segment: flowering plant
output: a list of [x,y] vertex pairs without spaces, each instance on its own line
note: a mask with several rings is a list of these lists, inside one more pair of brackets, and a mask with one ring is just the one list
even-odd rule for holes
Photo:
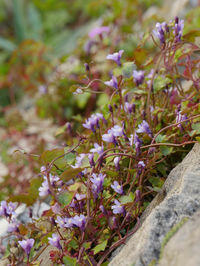
[[[40,219],[47,224],[41,228],[31,216],[31,223],[24,225],[17,224],[13,230],[19,244],[25,252],[28,258],[22,255],[17,262],[22,262],[26,260],[29,265],[34,265],[39,259],[40,255],[43,251],[42,244],[50,248],[50,257],[52,262],[56,264],[75,265],[102,265],[108,258],[112,251],[125,241],[128,237],[136,232],[140,225],[140,217],[147,205],[160,189],[172,165],[171,159],[181,153],[180,149],[188,150],[193,144],[199,141],[200,128],[199,117],[199,58],[192,59],[199,47],[188,40],[192,35],[183,36],[184,21],[177,18],[169,23],[157,23],[154,32],[149,34],[157,48],[157,53],[138,67],[134,62],[128,62],[123,63],[123,57],[127,53],[122,50],[107,55],[108,63],[118,66],[112,70],[110,82],[101,80],[102,86],[105,86],[109,99],[108,103],[98,112],[90,115],[82,124],[82,134],[76,133],[74,138],[70,139],[72,146],[44,152],[41,156],[42,165],[40,174],[43,178],[38,187],[38,194],[41,200],[48,199],[49,204],[49,210],[45,211]],[[6,218],[10,223],[15,221],[14,204],[3,201],[1,205],[0,214]],[[79,93],[89,92],[92,94],[97,92],[89,88],[94,80],[89,78],[88,86],[79,86]],[[190,86],[186,91],[183,85],[183,79],[192,81]],[[10,253],[10,261],[15,261],[15,256]],[[92,37],[96,36],[100,29],[93,31]],[[91,77],[91,69],[87,66],[86,70]],[[103,26],[100,31],[107,32]]]

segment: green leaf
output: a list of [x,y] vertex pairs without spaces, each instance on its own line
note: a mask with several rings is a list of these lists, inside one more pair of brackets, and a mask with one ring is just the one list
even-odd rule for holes
[[196,139],[200,144],[200,137],[196,137]]
[[116,171],[106,170],[107,177],[108,176],[112,177],[116,177],[120,174]]
[[200,35],[200,31],[198,30],[193,30],[188,33],[184,35],[183,34],[183,39],[188,41],[189,42],[194,42],[196,37],[199,37]]
[[200,123],[194,123],[196,124],[192,124],[192,129],[196,131],[196,134],[199,134],[200,132]]
[[155,93],[161,90],[171,83],[172,83],[172,80],[171,79],[167,77],[165,78],[161,76],[159,76],[155,78],[153,84],[154,91]]
[[69,181],[71,179],[76,177],[82,170],[82,168],[70,168],[66,170],[61,174],[60,178],[64,181]]
[[58,197],[58,201],[60,202],[63,207],[65,207],[65,206],[70,204],[72,200],[72,199],[74,196],[74,192],[69,192],[68,191],[60,193]]
[[122,69],[122,73],[125,78],[130,78],[132,76],[133,72],[134,69],[135,71],[136,67],[136,66],[134,62],[127,62],[123,64]]
[[29,24],[30,29],[27,33],[27,36],[29,39],[40,40],[41,35],[42,31],[42,24],[39,12],[38,11],[32,2],[28,5],[27,12],[28,16],[27,16]]
[[16,38],[19,43],[26,39],[27,29],[27,22],[25,16],[25,12],[24,8],[25,4],[24,0],[13,0],[13,12],[14,22],[15,34]]
[[[45,165],[48,163],[50,163],[55,159],[64,154],[64,150],[63,148],[61,149],[56,149],[44,151],[41,156],[42,163]],[[60,168],[64,168],[66,166],[66,162],[64,158],[65,157],[62,157],[60,158],[55,161],[55,165],[56,165]]]
[[69,152],[71,153],[66,154],[64,157],[68,165],[69,165],[73,164],[76,158],[76,154],[73,152]]
[[164,146],[160,146],[161,153],[165,156],[170,155],[168,154],[172,153],[173,149],[173,147]]
[[77,261],[76,258],[73,258],[69,256],[64,256],[63,259],[64,265],[69,266],[76,266],[77,265]]
[[161,188],[162,187],[164,182],[161,178],[153,176],[149,178],[149,180],[153,186],[154,187]]
[[157,139],[155,139],[157,143],[161,143],[166,141],[166,135],[162,135],[160,134],[155,138]]
[[119,201],[123,204],[125,204],[133,202],[135,197],[133,192],[130,192],[129,195],[121,196],[119,199]]
[[92,243],[92,241],[88,242],[83,243],[83,246],[86,250],[90,248]]
[[104,251],[107,245],[108,240],[106,240],[104,241],[96,246],[97,247],[93,248],[94,254],[95,255],[101,251]]
[[9,40],[2,37],[0,37],[0,48],[4,49],[10,52],[13,52],[17,47],[13,42],[9,41]]
[[86,105],[88,101],[88,100],[90,97],[90,93],[84,93],[80,95],[76,95],[74,96],[77,106],[81,109],[83,109]]

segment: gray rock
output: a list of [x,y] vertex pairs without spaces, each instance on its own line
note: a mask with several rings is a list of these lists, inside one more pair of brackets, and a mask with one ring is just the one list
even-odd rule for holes
[[200,264],[200,258],[199,254],[200,248],[200,211],[199,211],[187,222],[171,237],[167,243],[164,248],[164,251],[161,258],[159,262],[159,266],[181,266],[185,265],[194,266],[199,266]]
[[185,217],[191,217],[200,207],[200,145],[196,144],[191,151],[185,158],[182,163],[172,170],[167,179],[160,194],[154,199],[145,213],[142,218],[142,224],[139,230],[132,236],[121,250],[112,260],[109,265],[112,266],[119,266],[117,265],[130,266],[132,265],[139,266],[149,265],[153,261],[159,259],[161,245],[164,238],[173,226],[181,221]]

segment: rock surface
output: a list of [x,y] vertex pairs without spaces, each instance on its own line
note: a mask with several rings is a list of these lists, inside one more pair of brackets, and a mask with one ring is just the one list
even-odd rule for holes
[[[200,145],[196,144],[191,151],[179,165],[171,171],[163,187],[162,191],[152,202],[142,218],[142,224],[140,228],[129,240],[125,245],[112,260],[109,265],[112,266],[146,266],[153,262],[158,260],[160,255],[160,250],[163,240],[172,227],[181,221],[185,217],[192,217],[194,213],[200,209]],[[187,264],[174,264],[170,263],[161,265],[190,265],[199,266],[199,263],[195,264],[185,263]],[[193,256],[193,253],[189,254],[182,252],[178,255],[183,257],[182,262],[184,261],[184,256]],[[173,245],[179,246],[179,242]],[[162,263],[165,263],[163,257]],[[190,244],[186,244],[185,247]],[[173,239],[169,242],[173,241]]]
[[171,238],[170,239],[166,245],[163,252],[162,257],[159,263],[159,266],[181,266],[185,265],[194,266],[199,266],[200,264],[200,258],[199,254],[200,250],[200,211],[198,211],[192,218],[181,227],[175,235]]

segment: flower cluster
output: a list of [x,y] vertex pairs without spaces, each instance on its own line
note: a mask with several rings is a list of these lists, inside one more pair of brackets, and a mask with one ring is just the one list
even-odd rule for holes
[[[39,189],[39,196],[43,197],[48,195],[52,193],[51,192],[50,190],[48,181],[47,176],[43,175],[45,176],[43,176],[44,180],[40,188]],[[52,186],[54,187],[57,181],[59,181],[59,177],[55,175],[49,174],[49,179]]]
[[106,121],[103,115],[99,113],[95,113],[97,114],[92,114],[92,116],[87,119],[83,125],[83,127],[84,127],[93,131],[94,133],[96,130],[96,128],[100,128],[100,124],[99,123],[101,119],[105,124],[106,122]]

